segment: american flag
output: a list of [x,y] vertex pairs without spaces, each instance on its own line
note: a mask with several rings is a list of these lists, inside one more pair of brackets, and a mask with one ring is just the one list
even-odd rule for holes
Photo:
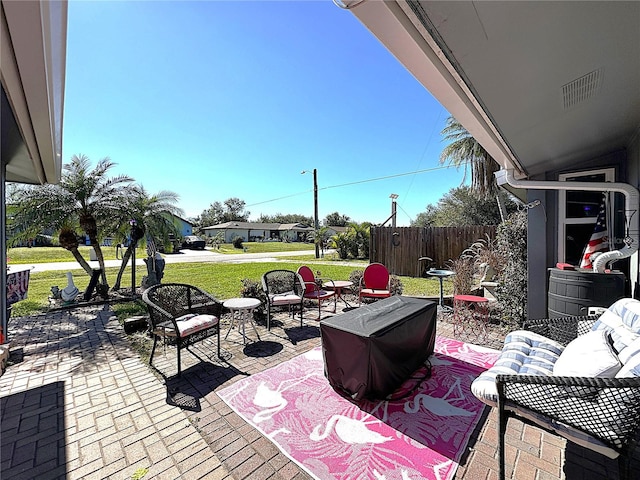
[[594,229],[590,239],[584,250],[581,263],[579,268],[592,269],[593,267],[590,256],[597,252],[607,251],[609,247],[606,222],[606,194],[603,194],[602,200]]

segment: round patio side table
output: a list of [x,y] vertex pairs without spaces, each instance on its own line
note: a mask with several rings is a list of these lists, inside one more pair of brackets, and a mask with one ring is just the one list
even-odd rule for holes
[[243,337],[243,344],[246,344],[247,338],[245,330],[246,323],[249,323],[253,328],[259,341],[260,338],[256,328],[252,313],[262,303],[259,299],[246,297],[241,298],[232,298],[223,302],[223,306],[231,311],[231,316],[232,316],[229,328],[225,337],[226,340],[234,324],[236,324]]
[[463,339],[462,336],[472,341],[478,340],[485,343],[487,336],[487,326],[489,315],[489,301],[487,298],[473,295],[454,295],[454,312],[453,319],[454,335],[458,338]]

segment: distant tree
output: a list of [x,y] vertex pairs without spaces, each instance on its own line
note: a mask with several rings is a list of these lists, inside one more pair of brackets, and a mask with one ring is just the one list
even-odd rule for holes
[[306,216],[302,214],[285,214],[277,213],[273,215],[262,214],[258,217],[257,222],[262,223],[278,223],[285,224],[300,223],[308,225],[313,226],[314,222],[312,217]]
[[448,163],[457,167],[463,166],[465,174],[464,182],[469,169],[471,172],[471,193],[476,196],[485,198],[489,196],[495,196],[499,190],[493,174],[501,168],[495,160],[466,129],[463,125],[450,115],[442,132],[443,140],[450,142],[441,152],[440,163]]
[[410,225],[417,227],[423,227],[434,226],[436,219],[436,215],[438,211],[436,205],[430,204],[426,206],[426,211],[419,213],[414,220],[411,221]]
[[336,211],[326,216],[322,223],[325,226],[339,226],[344,227],[348,225],[351,221],[350,217],[343,215]]
[[[429,204],[424,212],[418,215],[415,220],[411,222],[411,226],[455,226],[478,225],[498,225],[501,220],[498,204],[494,198],[487,198],[479,199],[473,194],[469,186],[463,186],[452,189],[440,199],[436,205]],[[517,210],[516,204],[504,192],[499,193],[509,213]]]
[[232,197],[224,201],[224,206],[223,221],[222,223],[230,221],[241,221],[245,222],[249,220],[250,212],[245,210],[246,202],[236,197]]
[[231,221],[240,221],[247,222],[251,212],[245,211],[245,202],[237,197],[233,197],[221,202],[217,201],[211,204],[208,209],[204,210],[197,219],[196,226],[199,231],[207,227]]
[[213,203],[199,215],[196,219],[195,225],[198,230],[201,230],[206,227],[216,225],[223,222],[221,220],[223,216],[224,208],[221,202],[218,201]]

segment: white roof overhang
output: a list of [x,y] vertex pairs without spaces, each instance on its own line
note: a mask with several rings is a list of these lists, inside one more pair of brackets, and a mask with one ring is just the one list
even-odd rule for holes
[[2,87],[2,160],[6,165],[6,181],[27,183],[56,183],[60,180],[62,165],[62,134],[66,55],[67,21],[67,1],[10,1],[2,0],[0,11],[0,79]]
[[513,2],[473,1],[437,2],[418,0],[342,0],[344,4],[451,114],[456,117],[504,168],[513,168],[529,175],[571,167],[583,160],[626,147],[640,126],[640,2],[600,1]]

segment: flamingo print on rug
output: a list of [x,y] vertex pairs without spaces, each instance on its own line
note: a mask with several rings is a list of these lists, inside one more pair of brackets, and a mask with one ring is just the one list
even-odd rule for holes
[[[314,478],[324,480],[416,480],[421,479],[448,480],[453,477],[472,433],[484,410],[484,405],[470,393],[470,384],[481,372],[493,365],[499,355],[497,351],[437,336],[434,355],[429,358],[432,366],[431,376],[414,389],[417,380],[409,379],[391,396],[397,400],[363,401],[356,404],[336,393],[325,378],[322,351],[317,348],[258,374],[242,379],[218,392],[219,397],[246,421],[272,441],[287,456]],[[417,379],[423,378],[426,370],[422,368],[413,375]]]

